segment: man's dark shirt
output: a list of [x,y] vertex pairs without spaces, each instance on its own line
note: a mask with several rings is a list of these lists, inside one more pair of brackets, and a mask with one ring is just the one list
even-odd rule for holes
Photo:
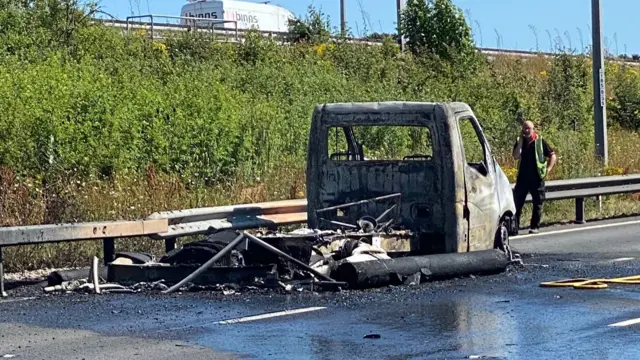
[[[524,141],[521,154],[520,165],[517,182],[522,182],[524,181],[529,182],[533,181],[536,182],[540,181],[537,171],[536,157],[535,152],[535,141],[532,141],[527,144],[525,139]],[[550,158],[554,151],[543,138],[542,140],[543,152],[546,158]],[[514,150],[517,145],[517,141],[514,145]]]

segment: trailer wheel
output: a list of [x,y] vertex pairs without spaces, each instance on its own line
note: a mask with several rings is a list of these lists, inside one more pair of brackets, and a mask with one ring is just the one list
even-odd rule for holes
[[494,248],[499,249],[502,251],[506,251],[506,248],[509,243],[509,229],[507,221],[505,218],[501,219],[495,234],[494,243]]

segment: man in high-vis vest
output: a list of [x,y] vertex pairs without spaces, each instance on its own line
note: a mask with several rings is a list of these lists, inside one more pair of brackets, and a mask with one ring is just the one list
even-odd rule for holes
[[547,143],[534,129],[534,124],[530,121],[525,121],[522,126],[522,132],[513,149],[513,157],[519,161],[518,173],[516,183],[514,190],[514,200],[516,208],[516,220],[519,227],[522,210],[528,193],[531,193],[533,208],[530,229],[529,233],[538,233],[542,214],[542,209],[545,198],[545,179],[556,163],[556,156],[553,149]]

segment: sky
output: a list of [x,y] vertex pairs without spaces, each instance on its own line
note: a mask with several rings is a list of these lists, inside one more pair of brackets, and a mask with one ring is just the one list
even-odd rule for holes
[[[454,0],[454,4],[464,11],[468,23],[471,27],[476,46],[488,48],[551,51],[553,43],[579,51],[591,45],[591,0]],[[640,0],[602,0],[602,24],[604,44],[611,54],[640,54],[640,39],[637,37],[634,24],[640,11]],[[346,0],[346,19],[351,32],[358,37],[373,32],[395,32],[396,24],[396,0]],[[188,2],[175,0],[99,0],[102,9],[121,20],[130,15],[149,14],[179,15],[181,7]],[[305,17],[309,4],[329,16],[332,26],[339,27],[340,11],[340,0],[271,0],[271,4],[280,5],[300,17]]]

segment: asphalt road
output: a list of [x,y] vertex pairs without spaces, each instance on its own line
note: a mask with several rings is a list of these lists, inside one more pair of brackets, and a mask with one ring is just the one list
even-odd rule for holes
[[[539,282],[581,277],[616,277],[640,274],[640,221],[632,219],[632,223],[624,225],[605,223],[547,229],[545,233],[515,237],[510,244],[521,253],[526,266],[510,268],[502,274],[427,283],[416,286],[393,287],[356,292],[275,294],[271,293],[222,295],[218,293],[107,295],[37,295],[36,299],[13,297],[7,302],[0,301],[0,355],[15,355],[15,359],[175,359],[179,357],[194,359],[342,359],[365,358],[403,359],[458,359],[481,358],[506,359],[636,359],[640,357],[640,347],[636,346],[640,325],[640,296],[640,285],[614,285],[602,290],[581,290],[570,288],[542,288]],[[284,310],[299,310],[299,313],[278,313]],[[20,295],[22,290],[16,288],[13,295]]]

